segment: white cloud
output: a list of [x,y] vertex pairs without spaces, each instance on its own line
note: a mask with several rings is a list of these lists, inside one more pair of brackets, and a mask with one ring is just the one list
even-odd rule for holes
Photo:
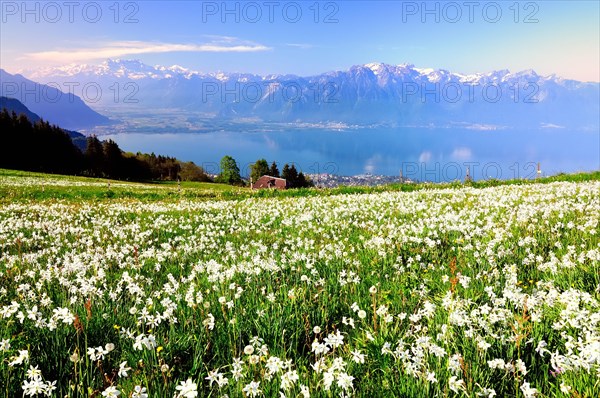
[[472,156],[472,152],[470,148],[462,147],[458,147],[460,148],[455,148],[451,156],[454,160],[470,160]]
[[311,44],[303,43],[287,43],[286,46],[291,47],[297,48],[305,50],[314,48],[315,47]]
[[110,58],[117,58],[132,55],[155,53],[182,52],[203,52],[226,53],[236,52],[240,53],[245,52],[258,52],[271,50],[271,48],[260,44],[242,41],[235,38],[219,36],[212,41],[207,43],[197,44],[187,44],[135,41],[119,41],[109,42],[96,47],[76,48],[67,48],[60,50],[44,51],[25,54],[25,58],[34,61],[57,61],[62,63],[77,62]]
[[377,154],[367,159],[363,168],[365,174],[366,173],[371,174],[375,172],[377,165],[381,162],[382,158],[381,155]]
[[432,158],[432,153],[428,151],[424,151],[426,152],[422,152],[419,157],[419,162],[424,163],[429,162]]

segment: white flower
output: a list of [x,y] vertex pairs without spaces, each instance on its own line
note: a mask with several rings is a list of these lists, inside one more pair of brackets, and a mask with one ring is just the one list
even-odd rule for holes
[[26,373],[26,377],[30,379],[31,380],[42,380],[42,374],[37,365],[35,367],[31,366],[29,368]]
[[359,310],[357,316],[361,319],[365,319],[367,315],[366,313],[367,312],[363,310]]
[[457,376],[451,376],[449,380],[449,388],[454,392],[458,394],[459,390],[463,390],[466,388],[465,384],[463,380],[457,380]]
[[118,389],[114,386],[111,386],[102,392],[102,396],[109,398],[116,398],[120,396],[121,394],[121,392],[117,390]]
[[29,362],[29,354],[27,350],[19,350],[17,356],[13,356],[11,360],[8,365],[12,367],[16,365],[18,365]]
[[315,326],[313,329],[313,333],[317,334],[321,333],[321,327],[319,326]]
[[289,371],[282,375],[281,380],[281,388],[284,390],[289,390],[295,383],[299,378],[298,374],[296,370],[292,370],[294,371]]
[[131,398],[148,398],[148,396],[146,388],[139,385],[134,386],[134,390],[131,395]]
[[120,363],[119,367],[118,376],[123,378],[128,377],[128,371],[132,370],[131,369],[127,364],[127,361],[124,361]]
[[176,388],[176,392],[173,398],[196,398],[198,395],[197,388],[197,384],[192,381],[190,378],[185,381],[181,381],[179,385]]
[[34,396],[40,394],[44,394],[46,391],[46,384],[40,379],[36,380],[24,381],[22,386],[23,390],[23,394],[29,396]]
[[354,350],[356,351],[351,351],[352,356],[353,356],[352,360],[356,363],[363,364],[365,361],[365,354],[363,354],[358,350]]
[[435,373],[433,372],[427,372],[427,375],[426,380],[429,382],[433,383],[437,383],[438,381],[435,376]]
[[4,339],[0,341],[0,352],[4,352],[9,350],[10,348],[10,340],[8,339]]
[[205,379],[209,381],[209,386],[213,386],[211,385],[216,382],[219,387],[219,388],[228,384],[228,379],[221,373],[217,371],[219,370],[212,370],[214,371],[209,371],[209,375]]
[[347,390],[353,388],[353,383],[354,377],[349,375],[348,374],[344,372],[340,372],[337,377],[337,385],[344,390]]
[[528,382],[524,382],[522,386],[520,388],[523,393],[525,398],[531,398],[535,396],[538,392],[537,389],[533,388],[530,387],[530,383]]
[[249,397],[255,397],[261,394],[261,390],[259,388],[260,382],[251,381],[250,383],[246,385],[243,389],[243,392]]
[[248,345],[244,347],[244,354],[247,355],[252,355],[254,352],[254,347],[252,345]]
[[373,294],[377,293],[377,287],[373,285],[373,286],[370,287],[369,292],[369,293],[373,295]]

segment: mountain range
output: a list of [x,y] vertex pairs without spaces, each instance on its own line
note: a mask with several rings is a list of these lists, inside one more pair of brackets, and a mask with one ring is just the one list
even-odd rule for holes
[[93,105],[98,107],[126,106],[149,110],[153,108],[174,108],[199,112],[220,119],[248,119],[269,122],[306,122],[311,123],[336,122],[365,125],[382,124],[398,126],[429,126],[444,127],[461,126],[480,129],[527,128],[575,128],[595,131],[599,130],[600,84],[564,79],[555,75],[542,76],[531,70],[515,73],[505,70],[467,75],[440,69],[422,69],[409,64],[395,65],[376,63],[354,66],[344,71],[334,71],[306,77],[291,75],[259,75],[240,73],[203,73],[178,66],[149,66],[137,60],[108,60],[99,65],[79,65],[23,71],[29,78],[46,84],[92,86],[104,93]]
[[16,99],[33,112],[52,124],[56,124],[65,129],[74,130],[82,129],[111,123],[109,119],[90,108],[82,99],[71,91],[68,85],[54,83],[44,84],[30,80],[19,74],[12,75],[0,68],[0,96]]

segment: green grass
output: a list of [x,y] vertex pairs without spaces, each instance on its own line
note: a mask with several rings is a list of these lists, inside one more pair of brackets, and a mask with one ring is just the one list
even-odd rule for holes
[[[18,185],[0,184],[0,199],[9,202],[22,200],[69,199],[99,200],[112,199],[167,200],[192,199],[201,200],[224,199],[241,200],[253,197],[269,198],[311,197],[350,194],[364,194],[388,192],[411,192],[421,190],[469,187],[478,188],[485,188],[510,185],[539,184],[558,182],[600,181],[600,171],[571,174],[563,174],[531,180],[522,179],[504,180],[488,180],[463,183],[459,182],[443,183],[398,183],[372,187],[354,186],[343,186],[323,189],[311,188],[284,190],[255,190],[216,183],[184,182],[178,183],[174,181],[142,183],[73,176],[68,176],[0,169],[0,179],[8,180]],[[56,185],[56,182],[69,185],[74,183],[81,185],[64,186]],[[20,184],[22,179],[27,179],[27,184]]]
[[[146,387],[151,398],[173,397],[177,386],[190,378],[201,397],[248,397],[250,382],[258,382],[262,397],[301,397],[305,388],[313,398],[349,395],[360,397],[479,396],[492,388],[497,396],[522,397],[533,387],[539,397],[600,397],[600,360],[597,356],[600,323],[600,173],[564,175],[532,181],[492,181],[463,184],[401,184],[379,187],[258,191],[215,184],[177,183],[136,184],[102,180],[0,170],[0,397],[24,396],[24,384],[38,380],[27,372],[31,365],[41,371],[39,383],[56,381],[55,397],[101,397],[113,388],[132,398],[136,386]],[[207,380],[213,371],[229,379],[222,387]],[[29,360],[18,363],[20,352],[27,352]],[[490,367],[501,359],[505,365],[501,369]],[[96,358],[97,348],[110,351]],[[131,370],[118,374],[121,363]],[[327,347],[328,351],[317,355],[318,347]],[[235,357],[242,361],[236,374]],[[291,377],[290,388],[282,381]]]

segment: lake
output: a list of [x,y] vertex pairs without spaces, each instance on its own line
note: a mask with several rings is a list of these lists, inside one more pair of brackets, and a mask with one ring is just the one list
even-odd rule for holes
[[403,177],[424,181],[448,181],[465,178],[467,166],[473,179],[500,178],[535,178],[538,161],[543,175],[552,175],[561,172],[600,170],[600,131],[566,131],[562,129],[542,129],[535,131],[493,130],[488,131],[450,128],[357,128],[340,130],[302,129],[262,132],[220,131],[216,132],[167,134],[159,133],[122,133],[102,136],[115,140],[124,151],[138,151],[172,156],[201,165],[210,173],[218,173],[219,160],[225,155],[233,156],[237,160],[243,175],[247,175],[251,164],[261,157],[269,162],[276,161],[281,169],[284,163],[293,163],[305,173],[327,173],[344,175],[373,174],[398,176],[402,170]]

